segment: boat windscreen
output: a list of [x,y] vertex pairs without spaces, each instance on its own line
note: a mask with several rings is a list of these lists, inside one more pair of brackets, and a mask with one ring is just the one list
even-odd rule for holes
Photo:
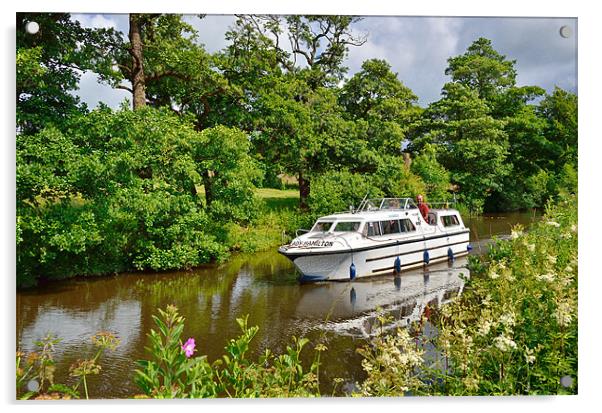
[[358,231],[360,226],[360,222],[338,222],[334,228],[334,232],[349,232]]
[[318,221],[314,226],[311,231],[312,232],[328,232],[331,227],[333,223],[333,222],[322,221]]

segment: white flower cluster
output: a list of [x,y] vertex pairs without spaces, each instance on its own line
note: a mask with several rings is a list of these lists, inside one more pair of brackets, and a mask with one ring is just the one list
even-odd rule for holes
[[565,301],[561,301],[558,305],[556,309],[553,314],[557,321],[559,325],[565,327],[569,325],[572,321],[572,309],[570,303]]
[[505,313],[507,314],[503,314],[499,319],[500,322],[506,326],[511,327],[515,325],[515,315],[512,313]]
[[560,227],[560,224],[554,221],[547,221],[546,224],[557,228]]
[[509,350],[516,349],[517,345],[516,344],[511,338],[507,337],[503,334],[494,339],[494,345],[499,349],[504,352]]
[[485,336],[489,333],[491,329],[494,325],[491,321],[487,320],[486,321],[480,324],[477,331],[477,334],[481,336]]
[[517,239],[524,234],[522,233],[524,232],[517,230],[512,230],[511,233],[511,239]]
[[535,276],[536,279],[540,281],[552,282],[553,281],[555,276],[554,275],[553,273],[548,273],[544,274],[540,274]]

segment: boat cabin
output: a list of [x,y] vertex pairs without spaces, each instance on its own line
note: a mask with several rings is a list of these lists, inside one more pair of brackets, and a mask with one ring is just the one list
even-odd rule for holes
[[416,231],[418,225],[429,225],[423,229],[430,227],[437,227],[443,231],[459,228],[463,225],[458,211],[451,209],[434,209],[430,210],[426,220],[423,219],[417,207],[411,198],[383,198],[381,199],[371,199],[363,201],[359,208],[345,213],[339,213],[319,218],[309,232],[309,237],[321,237],[327,234],[340,234],[354,232],[360,233],[365,237],[369,237],[396,234],[410,234]]

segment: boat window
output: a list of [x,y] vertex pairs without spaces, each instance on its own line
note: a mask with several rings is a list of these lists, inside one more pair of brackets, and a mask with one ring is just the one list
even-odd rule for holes
[[411,232],[416,230],[415,226],[414,225],[410,219],[402,219],[400,220],[401,226],[401,232]]
[[397,220],[389,220],[385,221],[381,221],[381,226],[383,235],[384,234],[389,234],[398,233],[400,232],[399,221]]
[[335,227],[333,231],[336,232],[349,232],[358,231],[360,226],[360,222],[338,222]]
[[369,222],[366,224],[367,230],[367,236],[376,236],[381,235],[380,227],[378,222]]
[[441,219],[442,223],[444,227],[455,226],[460,225],[458,220],[457,216],[453,215],[449,215],[445,216],[442,216]]
[[331,222],[322,221],[318,221],[314,226],[311,231],[312,232],[328,232],[333,223]]
[[383,201],[381,209],[388,210],[393,210],[400,209],[402,205],[400,204],[400,200],[398,199],[385,199]]

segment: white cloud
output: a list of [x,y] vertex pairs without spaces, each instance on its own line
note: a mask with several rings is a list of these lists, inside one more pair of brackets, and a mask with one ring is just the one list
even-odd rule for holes
[[122,32],[127,29],[127,22],[128,16],[124,14],[73,14],[72,19],[80,22],[83,27],[92,28],[113,28],[122,31]]
[[97,107],[100,102],[102,102],[113,108],[117,108],[125,100],[131,101],[131,95],[128,91],[121,89],[115,89],[99,81],[97,75],[90,71],[85,71],[81,77],[79,84],[80,89],[77,93],[82,101],[86,103],[90,109]]
[[391,65],[392,71],[398,74],[398,78],[407,86],[411,88],[419,98],[419,103],[423,105],[438,99],[442,85],[445,81],[444,71],[447,64],[447,58],[456,54],[459,40],[458,33],[461,23],[458,19],[444,18],[398,17],[367,17],[358,24],[358,31],[368,32],[368,41],[365,45],[358,48],[351,48],[347,62],[352,73],[359,71],[363,61],[372,58],[384,59]]
[[210,53],[214,53],[223,49],[227,46],[228,43],[225,38],[225,34],[231,24],[232,25],[235,21],[235,16],[229,15],[208,15],[201,19],[194,15],[185,15],[183,20],[193,26],[198,32],[200,42],[204,45],[206,50]]

